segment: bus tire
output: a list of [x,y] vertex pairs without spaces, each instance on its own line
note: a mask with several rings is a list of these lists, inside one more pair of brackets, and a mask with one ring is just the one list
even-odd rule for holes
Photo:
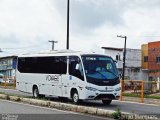
[[34,86],[33,89],[33,97],[35,98],[39,98],[40,96],[39,91],[37,86]]
[[80,102],[79,98],[79,94],[78,94],[77,90],[74,90],[72,93],[72,100],[74,104],[78,104]]
[[113,100],[102,100],[102,103],[105,105],[110,105],[112,101]]

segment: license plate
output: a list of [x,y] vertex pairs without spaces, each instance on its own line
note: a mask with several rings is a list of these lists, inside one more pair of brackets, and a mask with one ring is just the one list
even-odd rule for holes
[[102,98],[102,100],[109,100],[109,98]]

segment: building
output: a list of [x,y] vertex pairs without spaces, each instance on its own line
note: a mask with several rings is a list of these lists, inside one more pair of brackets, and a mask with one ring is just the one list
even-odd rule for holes
[[160,41],[155,41],[157,42],[150,42],[147,44],[142,45],[142,69],[146,70],[148,73],[149,77],[149,81],[153,81],[154,80],[159,81],[160,77]]
[[0,60],[0,74],[2,74],[8,77],[9,78],[13,78],[15,75],[16,66],[17,60],[17,56],[7,56],[5,57],[1,57]]
[[[139,49],[131,49],[127,48],[126,51],[126,56],[125,73],[125,79],[134,80],[148,80],[148,76],[147,72],[143,71],[142,72],[141,61],[141,50]],[[110,56],[116,61],[117,61],[116,66],[117,64],[117,67],[120,73],[122,73],[123,67],[123,48],[118,48],[106,47],[102,47],[103,50],[104,48],[104,53]]]
[[141,46],[142,54],[142,63],[141,61],[142,65],[142,70],[144,70],[148,71],[148,44],[144,44]]

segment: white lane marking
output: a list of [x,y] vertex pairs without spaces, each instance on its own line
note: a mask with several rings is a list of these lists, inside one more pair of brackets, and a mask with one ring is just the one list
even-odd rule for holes
[[[59,110],[55,108],[51,108],[39,106],[29,104],[25,103],[20,103],[12,101],[4,100],[0,99],[0,101],[8,102],[22,105],[33,107],[44,109],[51,110],[51,111],[55,111],[64,112],[59,114],[69,113],[68,114],[70,113],[71,114],[81,115],[91,117],[102,119],[107,120],[105,119],[110,119],[112,118],[108,118],[97,116],[89,115],[81,113],[71,111],[67,111]],[[56,112],[55,114],[57,114]]]

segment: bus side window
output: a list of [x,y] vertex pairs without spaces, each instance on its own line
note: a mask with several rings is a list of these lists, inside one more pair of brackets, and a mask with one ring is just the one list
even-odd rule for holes
[[[80,57],[74,56],[70,56],[69,59],[69,74],[74,76],[82,80],[84,80],[84,76],[81,62],[79,58]],[[79,63],[79,68],[77,69],[76,67]]]

